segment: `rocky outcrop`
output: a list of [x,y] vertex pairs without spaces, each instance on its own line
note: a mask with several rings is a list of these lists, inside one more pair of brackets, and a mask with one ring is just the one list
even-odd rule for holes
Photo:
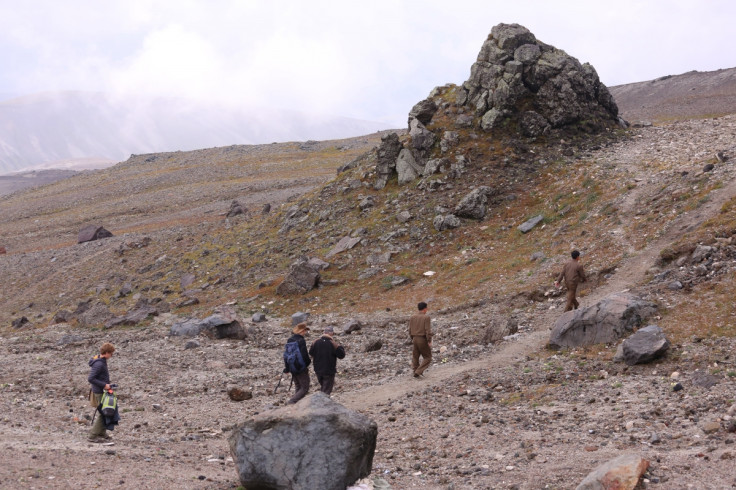
[[609,296],[592,306],[566,312],[561,315],[553,327],[549,344],[550,348],[574,347],[615,341],[641,324],[647,318],[656,312],[657,306],[629,293],[616,293]]
[[373,187],[377,190],[383,189],[388,181],[395,171],[396,167],[396,160],[403,147],[396,133],[390,133],[381,137],[381,143],[377,149],[376,179]]
[[487,132],[502,127],[514,127],[526,136],[537,136],[550,129],[576,124],[585,131],[598,131],[618,123],[618,109],[608,89],[601,83],[595,70],[590,64],[583,64],[563,51],[539,41],[528,29],[517,24],[499,24],[492,28],[491,33],[483,45],[471,70],[471,75],[462,87],[457,101],[481,117],[479,126]]
[[459,217],[481,220],[486,216],[487,206],[487,195],[490,191],[490,187],[482,186],[472,191],[464,197],[456,207],[454,211],[454,214]]
[[306,490],[343,490],[357,480],[370,474],[377,436],[377,424],[364,415],[347,409],[322,393],[316,393],[293,405],[259,414],[235,427],[228,439],[232,456],[242,485],[247,488]]
[[642,364],[650,362],[662,356],[669,349],[670,343],[659,326],[655,325],[650,325],[640,329],[621,343],[614,358],[614,361],[624,362],[628,365]]
[[99,225],[92,224],[85,227],[80,230],[78,234],[78,244],[101,239],[108,238],[114,235],[103,227]]
[[235,199],[231,204],[229,211],[226,213],[226,217],[230,218],[239,215],[245,214],[248,210]]

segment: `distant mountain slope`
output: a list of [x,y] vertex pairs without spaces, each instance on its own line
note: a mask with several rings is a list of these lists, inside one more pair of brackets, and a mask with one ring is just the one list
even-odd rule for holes
[[622,117],[631,122],[646,120],[654,122],[736,113],[736,67],[708,72],[691,71],[680,75],[660,77],[654,80],[610,87],[609,90],[615,99]]
[[387,128],[384,124],[341,117],[312,115],[287,111],[225,107],[171,98],[167,99],[116,99],[101,93],[79,92],[53,92],[0,101],[0,173],[42,165],[48,167],[49,162],[82,158],[97,158],[119,161],[126,159],[132,154],[198,149],[219,146],[294,141],[336,139],[367,134]]

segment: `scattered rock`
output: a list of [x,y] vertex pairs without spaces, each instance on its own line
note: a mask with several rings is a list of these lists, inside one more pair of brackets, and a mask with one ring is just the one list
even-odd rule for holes
[[343,334],[348,335],[352,333],[353,332],[358,331],[362,329],[362,325],[360,321],[353,319],[351,319],[343,328]]
[[295,312],[291,317],[291,325],[294,326],[298,325],[300,323],[306,323],[308,320],[310,314],[306,312]]
[[381,349],[383,345],[382,341],[380,339],[376,339],[376,340],[371,341],[365,346],[364,350],[366,353],[371,352],[377,351]]
[[628,365],[642,364],[650,362],[662,356],[668,349],[670,345],[661,328],[656,325],[650,325],[640,329],[622,342],[616,355],[613,360],[619,362],[624,362]]
[[59,323],[68,323],[72,320],[73,316],[74,315],[70,312],[66,310],[60,310],[54,315],[53,320],[53,322],[58,324]]
[[487,208],[487,195],[490,191],[489,187],[483,186],[475,189],[465,196],[455,208],[454,212],[455,216],[472,219],[481,220],[486,216]]
[[376,444],[377,424],[364,415],[347,409],[321,392],[309,395],[296,404],[258,414],[236,426],[228,438],[231,451],[241,483],[245,488],[288,488],[292,490],[343,490],[357,480],[370,474]]
[[239,215],[244,215],[248,210],[243,206],[236,200],[231,203],[229,211],[226,213],[226,217],[229,218]]
[[538,215],[528,220],[518,227],[518,230],[522,233],[526,234],[543,221],[544,217],[543,215]]
[[299,262],[291,266],[287,275],[280,285],[276,288],[276,293],[283,296],[307,293],[318,286],[321,274],[306,262]]
[[243,401],[248,400],[253,398],[252,392],[248,390],[243,390],[234,386],[233,388],[228,389],[228,394],[229,398],[233,401]]
[[256,313],[252,315],[251,320],[254,323],[258,323],[267,321],[266,315],[262,313]]
[[351,249],[357,245],[361,241],[361,237],[352,237],[346,236],[341,239],[324,257],[329,258],[342,252]]
[[11,323],[12,328],[21,328],[29,324],[29,321],[27,317],[23,316],[22,317],[14,320]]
[[186,350],[199,348],[201,344],[196,340],[190,340],[185,343],[184,348]]
[[437,215],[433,220],[433,224],[434,228],[438,231],[443,231],[460,227],[461,225],[461,220],[456,216],[452,214],[446,215]]
[[216,339],[229,338],[231,339],[244,340],[248,334],[237,319],[237,316],[232,309],[221,307],[216,313],[202,320],[194,319],[190,319],[179,322],[173,324],[169,332],[169,336],[183,336],[192,337],[202,334],[208,337]]

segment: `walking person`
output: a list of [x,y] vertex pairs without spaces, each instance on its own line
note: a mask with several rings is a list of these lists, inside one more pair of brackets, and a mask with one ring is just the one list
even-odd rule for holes
[[309,354],[312,358],[315,373],[320,384],[320,391],[330,396],[333,389],[336,372],[336,367],[337,359],[344,359],[346,350],[333,339],[334,331],[333,327],[329,326],[324,329],[323,335],[313,343],[309,350]]
[[[418,305],[418,312],[411,317],[409,321],[408,332],[412,340],[413,345],[412,360],[412,369],[414,377],[420,377],[430,364],[432,357],[431,349],[432,345],[431,319],[427,314],[427,304],[421,301]],[[419,362],[420,356],[422,357],[422,363]]]
[[567,288],[567,302],[564,312],[579,308],[579,304],[576,298],[576,292],[579,284],[587,281],[582,265],[579,261],[580,253],[577,249],[571,252],[571,259],[565,265],[555,281],[555,287],[560,287],[560,284],[563,279]]
[[294,395],[288,400],[287,404],[294,404],[304,397],[308,393],[310,385],[310,379],[308,367],[311,362],[307,348],[305,338],[310,330],[305,323],[299,323],[292,331],[292,335],[288,340],[285,348],[284,357],[285,367],[283,373],[290,372],[295,389]]
[[[104,343],[100,349],[100,354],[95,356],[89,361],[90,371],[88,378],[91,388],[89,397],[90,405],[97,409],[102,399],[103,392],[111,390],[109,373],[107,363],[115,351],[115,347],[110,343]],[[110,438],[107,432],[102,414],[96,412],[93,424],[88,436],[89,442],[102,442]]]

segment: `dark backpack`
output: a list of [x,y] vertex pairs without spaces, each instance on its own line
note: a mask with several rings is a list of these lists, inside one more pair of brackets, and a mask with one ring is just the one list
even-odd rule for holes
[[305,369],[306,365],[301,352],[298,341],[290,341],[286,343],[283,357],[286,365],[289,372],[293,374],[299,374]]

